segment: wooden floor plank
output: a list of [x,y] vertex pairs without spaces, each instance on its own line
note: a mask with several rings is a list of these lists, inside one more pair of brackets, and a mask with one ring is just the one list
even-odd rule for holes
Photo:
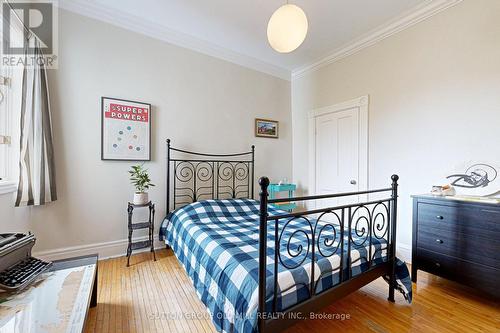
[[[141,253],[131,257],[131,266],[127,268],[125,257],[99,261],[98,296],[98,306],[89,311],[85,329],[85,333],[122,332],[167,332],[178,333],[205,332],[210,333],[215,331],[205,307],[198,298],[189,278],[171,251],[162,250],[157,252],[157,262],[152,261],[150,253]],[[338,332],[437,332],[441,333],[466,332],[500,332],[500,302],[481,298],[471,289],[441,278],[419,271],[419,282],[413,286],[414,302],[409,306],[400,294],[396,294],[396,303],[387,302],[387,285],[384,280],[379,279],[324,309],[323,314],[343,314],[350,317],[344,320],[307,320],[288,329],[285,333]],[[199,314],[197,319],[187,319],[182,316],[194,313]]]

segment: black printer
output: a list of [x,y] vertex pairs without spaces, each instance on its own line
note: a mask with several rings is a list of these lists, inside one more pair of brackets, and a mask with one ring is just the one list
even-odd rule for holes
[[38,277],[41,273],[45,271],[50,267],[52,263],[35,258],[31,256],[31,250],[35,243],[36,239],[31,233],[26,234],[20,233],[6,233],[0,235],[0,289],[8,291],[14,291],[22,289],[27,286]]

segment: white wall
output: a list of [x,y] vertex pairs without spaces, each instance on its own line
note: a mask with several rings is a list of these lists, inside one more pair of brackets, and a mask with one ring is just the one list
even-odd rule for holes
[[309,110],[338,103],[364,95],[370,94],[369,119],[369,187],[376,188],[389,184],[391,174],[396,173],[400,175],[400,200],[398,238],[402,251],[407,253],[411,243],[411,202],[410,195],[428,192],[433,184],[441,180],[454,166],[470,160],[483,160],[500,163],[500,68],[500,0],[466,0],[460,4],[354,55],[293,80],[292,86],[293,152],[293,177],[303,191],[307,193],[308,169],[308,141],[307,114]]
[[[107,248],[105,256],[117,251],[124,253],[124,242],[116,242],[125,239],[127,234],[126,205],[134,191],[129,184],[127,171],[133,162],[112,162],[100,160],[100,96],[108,96],[147,102],[153,104],[152,161],[147,164],[156,187],[149,194],[157,204],[157,225],[165,213],[165,165],[166,155],[165,140],[171,137],[175,146],[201,151],[216,152],[247,152],[252,144],[256,145],[256,177],[266,175],[277,180],[284,177],[291,178],[291,134],[290,83],[280,79],[93,20],[61,10],[59,24],[59,69],[49,73],[55,147],[58,201],[43,207],[14,208],[12,196],[0,196],[0,231],[33,231],[38,238],[35,250],[39,252],[74,246],[78,247],[100,243],[100,248]],[[280,120],[280,139],[254,138],[254,121],[256,117]]]
[[[193,149],[211,151],[243,151],[253,144],[257,146],[256,176],[267,175],[275,179],[292,176],[292,118],[293,120],[293,178],[306,193],[308,173],[307,111],[365,95],[370,94],[369,147],[370,188],[388,185],[390,174],[397,173],[401,176],[399,243],[408,248],[411,242],[411,194],[427,192],[431,186],[455,165],[473,159],[499,161],[500,95],[500,20],[500,0],[466,0],[460,4],[356,54],[293,81],[291,91],[289,82],[61,10],[60,14],[59,69],[50,73],[59,200],[44,207],[14,208],[12,196],[0,196],[0,231],[33,231],[38,237],[36,250],[43,252],[65,247],[84,247],[97,243],[111,252],[122,251],[126,234],[126,203],[131,197],[132,189],[126,177],[130,162],[105,162],[100,160],[100,96],[108,96],[150,102],[153,106],[153,161],[147,164],[157,185],[151,192],[152,199],[157,202],[158,222],[164,213],[165,175],[165,138],[172,138],[174,144]],[[256,116],[280,120],[280,140],[258,139],[253,134],[253,121]],[[293,111],[290,116],[290,96]]]

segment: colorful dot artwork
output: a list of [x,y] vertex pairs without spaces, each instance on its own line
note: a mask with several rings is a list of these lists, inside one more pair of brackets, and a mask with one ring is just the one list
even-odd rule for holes
[[133,126],[126,126],[124,130],[119,130],[116,138],[116,142],[111,145],[117,151],[120,147],[121,144],[123,148],[130,150],[128,151],[133,151],[140,152],[144,150],[144,147],[140,146],[136,146],[139,136],[138,134],[134,134],[134,130]]
[[151,114],[150,105],[146,103],[107,98],[103,98],[101,105],[102,120],[101,143],[101,154],[103,160],[118,160],[141,161],[150,160],[151,146]]

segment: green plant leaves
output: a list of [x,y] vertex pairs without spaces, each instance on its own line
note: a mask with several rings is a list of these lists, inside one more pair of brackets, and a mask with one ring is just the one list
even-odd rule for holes
[[142,165],[137,165],[131,166],[131,170],[128,171],[129,175],[130,173],[130,178],[131,184],[135,187],[137,192],[144,192],[144,190],[148,189],[153,186],[155,186],[155,185],[151,183],[151,180],[147,171],[144,167],[144,164],[140,164]]

